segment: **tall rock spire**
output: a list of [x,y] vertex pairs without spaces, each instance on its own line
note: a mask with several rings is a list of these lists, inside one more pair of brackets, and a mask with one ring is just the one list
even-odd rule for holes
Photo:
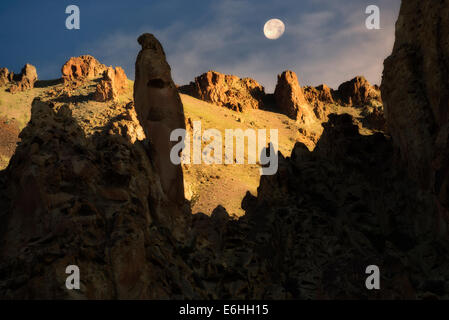
[[134,99],[136,111],[140,122],[145,131],[150,144],[149,153],[160,174],[162,188],[169,201],[180,203],[184,201],[183,175],[181,165],[174,165],[170,159],[170,151],[175,142],[170,142],[170,135],[173,130],[185,127],[183,107],[179,94],[171,76],[171,70],[160,42],[151,34],[146,33],[139,37],[138,41],[142,48],[137,57],[135,68]]

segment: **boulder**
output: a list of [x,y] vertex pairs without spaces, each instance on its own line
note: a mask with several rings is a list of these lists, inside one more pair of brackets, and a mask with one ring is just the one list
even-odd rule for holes
[[214,71],[209,71],[197,77],[194,82],[179,88],[180,92],[187,94],[199,99],[232,109],[232,110],[241,112],[248,109],[259,109],[263,104],[263,99],[265,95],[264,88],[256,81],[250,78],[242,78],[232,75],[227,75]]
[[289,117],[303,124],[309,124],[317,120],[311,107],[307,101],[304,95],[303,89],[300,87],[296,73],[289,71],[284,71],[282,74],[278,75],[277,83],[274,94],[277,108]]

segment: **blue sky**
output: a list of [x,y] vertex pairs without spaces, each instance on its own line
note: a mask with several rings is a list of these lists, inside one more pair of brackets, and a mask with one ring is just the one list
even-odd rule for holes
[[[380,83],[383,61],[391,52],[394,41],[394,26],[398,13],[400,0],[257,0],[245,1],[229,0],[199,1],[171,0],[155,1],[132,0],[60,1],[43,0],[39,1],[1,1],[0,6],[0,35],[3,45],[0,51],[0,65],[16,72],[27,62],[36,65],[40,79],[59,78],[62,64],[72,56],[91,54],[107,65],[119,65],[124,68],[129,78],[134,79],[134,62],[139,49],[136,39],[141,33],[148,32],[155,34],[165,48],[175,82],[179,84],[187,83],[201,73],[211,70],[257,79],[269,92],[274,90],[277,74],[287,69],[296,71],[302,85],[316,85],[325,83],[333,87],[357,75],[364,75],[373,83]],[[280,18],[286,25],[285,33],[279,40],[267,40],[262,33],[263,25],[269,18]],[[71,4],[79,5],[81,13],[81,30],[67,30],[65,26],[65,8]],[[368,30],[365,26],[365,9],[370,4],[379,5],[381,12],[381,30]]]

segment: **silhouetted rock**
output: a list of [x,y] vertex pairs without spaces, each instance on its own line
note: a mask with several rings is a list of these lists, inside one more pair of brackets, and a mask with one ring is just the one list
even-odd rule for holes
[[152,34],[144,34],[139,37],[138,41],[142,48],[137,57],[135,70],[134,97],[136,111],[140,122],[150,143],[149,149],[150,157],[160,172],[161,186],[168,200],[178,205],[184,202],[184,196],[183,175],[181,165],[173,164],[170,158],[170,151],[177,142],[170,142],[170,133],[176,129],[185,129],[185,123],[183,107],[178,91],[171,77],[171,69],[167,62],[163,48],[157,39]]
[[232,109],[236,111],[243,111],[247,109],[259,109],[263,104],[263,100],[265,93],[263,87],[254,80],[250,78],[246,78],[240,79],[239,77],[231,75],[227,75],[214,71],[209,71],[197,77],[196,77],[194,82],[179,88],[180,92],[187,94],[199,99]]
[[402,2],[399,19],[396,25],[396,38],[392,54],[384,63],[384,70],[381,88],[385,106],[388,130],[391,134],[395,145],[398,149],[403,163],[408,169],[411,176],[426,190],[430,190],[434,193],[438,211],[439,231],[443,234],[447,234],[449,221],[449,150],[448,146],[449,136],[448,126],[449,122],[449,84],[448,80],[449,62],[449,43],[447,39],[447,32],[449,28],[449,3],[445,1],[436,1],[426,2],[411,0]]
[[[242,219],[252,225],[246,232],[248,236],[241,242],[250,243],[249,237],[266,253],[258,256],[260,270],[266,269],[273,278],[276,273],[284,280],[278,282],[271,280],[266,283],[281,285],[287,297],[317,299],[355,298],[386,299],[423,297],[427,291],[422,287],[431,279],[446,278],[449,274],[444,266],[448,265],[447,253],[449,246],[440,242],[432,233],[436,225],[433,217],[432,196],[419,191],[395,163],[393,145],[383,134],[379,133],[369,136],[360,135],[354,119],[348,114],[339,115],[330,114],[328,122],[323,124],[324,131],[314,151],[310,152],[303,144],[297,143],[290,158],[279,161],[279,170],[275,176],[262,176],[256,202]],[[364,268],[373,264],[380,267],[382,290],[366,291]],[[436,258],[422,258],[423,251]],[[449,292],[445,290],[440,297],[447,297]]]

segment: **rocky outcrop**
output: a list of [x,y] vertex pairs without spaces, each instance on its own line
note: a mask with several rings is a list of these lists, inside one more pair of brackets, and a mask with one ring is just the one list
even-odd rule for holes
[[[163,204],[167,201],[162,189],[159,176],[146,153],[141,134],[133,135],[142,130],[131,105],[116,106],[109,118],[104,119],[105,125],[89,128],[85,125],[90,113],[83,113],[81,108],[36,99],[33,103],[31,121],[21,134],[21,141],[7,171],[7,191],[0,194],[7,197],[8,205],[0,196],[0,298],[43,299],[92,299],[135,298],[140,299],[163,298],[184,297],[201,298],[201,290],[193,290],[194,282],[190,269],[176,251],[179,245],[173,236],[168,225],[164,225],[164,217],[175,214],[175,205],[165,212]],[[66,269],[67,265],[78,265],[81,273],[81,290],[65,290]],[[178,207],[176,214],[183,214]]]
[[86,80],[90,80],[96,78],[100,76],[106,71],[107,67],[99,62],[98,60],[93,57],[89,55],[82,55],[82,56],[70,58],[62,67],[62,77],[65,84],[75,85]]
[[127,77],[124,70],[120,67],[113,68],[109,66],[103,74],[103,79],[101,79],[99,84],[97,85],[95,94],[94,95],[94,100],[102,102],[114,100],[127,89]]
[[362,117],[362,123],[364,127],[374,130],[380,131],[387,132],[386,120],[385,118],[384,109],[383,105],[368,105],[363,108],[361,113]]
[[304,124],[309,124],[316,120],[312,109],[305,98],[304,93],[299,84],[297,76],[293,71],[284,71],[282,74],[278,75],[278,79],[274,94],[277,107],[281,112],[286,114],[287,116]]
[[339,87],[337,93],[338,99],[341,104],[349,106],[360,107],[369,104],[372,100],[377,101],[380,103],[382,102],[379,88],[377,86],[373,86],[362,76],[358,76],[353,79],[349,81],[342,83]]
[[434,193],[437,206],[439,210],[437,218],[440,223],[440,232],[447,235],[449,219],[449,129],[449,83],[448,79],[449,63],[449,43],[447,39],[449,28],[449,3],[445,1],[434,1],[426,2],[411,0],[402,2],[399,19],[396,25],[396,38],[392,54],[384,63],[384,70],[381,88],[384,101],[388,129],[399,152],[402,161],[408,169],[411,176],[426,190],[430,190]]
[[182,204],[184,200],[184,192],[182,168],[180,164],[173,164],[170,158],[170,151],[177,142],[170,141],[170,135],[174,129],[185,129],[185,123],[183,107],[177,88],[172,80],[170,67],[167,62],[163,48],[157,39],[152,34],[144,34],[139,37],[138,41],[142,48],[137,57],[135,70],[134,99],[136,111],[140,122],[149,140],[149,154],[160,173],[162,188],[168,200],[176,204]]
[[317,118],[323,121],[326,121],[329,110],[327,106],[335,103],[333,98],[332,91],[327,85],[323,84],[316,87],[312,87],[308,86],[304,87],[304,94],[305,98],[312,107]]
[[[286,298],[333,299],[363,298],[378,299],[449,297],[449,292],[443,284],[449,276],[447,255],[449,248],[447,241],[441,241],[433,233],[436,227],[433,215],[432,197],[419,191],[395,164],[393,147],[390,141],[380,133],[369,136],[360,135],[357,126],[351,116],[330,114],[328,122],[323,124],[324,132],[314,151],[310,152],[303,144],[297,143],[290,158],[280,160],[278,173],[273,176],[262,176],[257,198],[247,199],[247,215],[238,222],[250,224],[241,242],[264,251],[257,256],[259,270],[265,270],[270,277],[268,283],[279,292],[283,292]],[[381,290],[368,291],[365,286],[365,268],[373,264],[379,266],[381,273]],[[276,273],[279,280],[273,280]]]
[[195,81],[185,86],[179,88],[180,92],[187,94],[199,99],[232,109],[233,110],[242,112],[247,109],[258,109],[263,106],[263,100],[265,93],[263,87],[254,80],[250,78],[246,78],[240,79],[239,77],[231,75],[227,75],[214,71],[210,71],[195,78]]
[[14,76],[13,72],[8,72],[10,71],[6,68],[0,68],[0,87],[4,86],[11,82],[13,80],[13,76]]
[[[22,69],[20,74],[15,75],[12,77],[13,79],[13,83],[9,90],[12,93],[14,93],[27,90],[34,88],[34,84],[38,79],[38,77],[36,69],[33,65],[29,64],[26,64]],[[11,78],[11,74],[10,77]]]

